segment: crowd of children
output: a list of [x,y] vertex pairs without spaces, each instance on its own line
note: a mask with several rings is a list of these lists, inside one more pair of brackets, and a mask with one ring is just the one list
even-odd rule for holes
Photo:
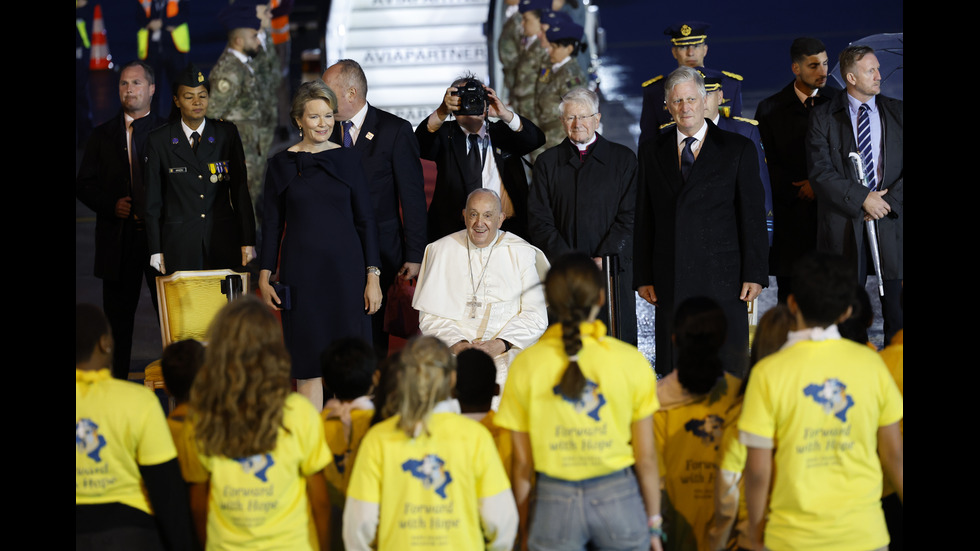
[[454,357],[438,339],[417,336],[379,368],[372,346],[355,338],[336,341],[321,356],[326,402],[319,417],[309,400],[290,390],[289,360],[276,319],[258,299],[249,296],[232,302],[214,318],[207,348],[192,340],[167,347],[161,360],[166,384],[177,404],[165,422],[158,400],[147,389],[109,377],[113,339],[105,318],[95,306],[76,307],[76,545],[78,549],[633,549],[717,551],[723,549],[895,549],[901,546],[903,479],[902,332],[880,356],[863,343],[841,338],[836,324],[850,319],[856,304],[851,275],[838,257],[813,254],[802,260],[793,296],[762,316],[755,338],[749,374],[744,381],[724,372],[718,353],[727,330],[724,314],[711,299],[690,299],[678,307],[673,338],[678,352],[677,369],[659,381],[637,349],[607,335],[596,315],[605,300],[600,274],[589,257],[571,255],[555,261],[544,285],[554,325],[514,361],[497,413],[490,408],[498,389],[492,359],[473,349]]

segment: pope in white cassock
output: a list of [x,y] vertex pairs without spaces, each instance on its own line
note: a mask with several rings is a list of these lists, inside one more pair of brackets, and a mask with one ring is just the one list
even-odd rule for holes
[[497,383],[503,388],[508,366],[517,353],[535,343],[547,328],[547,315],[542,282],[550,266],[543,252],[517,236],[500,230],[504,218],[499,196],[491,190],[481,188],[469,193],[463,215],[467,228],[446,236],[428,245],[425,252],[412,306],[420,311],[420,329],[422,334],[436,336],[456,354],[468,348],[479,348],[494,358],[497,368]]

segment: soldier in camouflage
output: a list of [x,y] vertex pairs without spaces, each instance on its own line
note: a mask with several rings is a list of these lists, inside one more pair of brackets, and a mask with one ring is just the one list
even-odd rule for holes
[[254,2],[241,1],[230,5],[219,13],[218,19],[228,31],[229,41],[226,49],[219,58],[209,75],[212,91],[207,113],[209,117],[230,121],[236,125],[244,148],[249,193],[251,197],[257,225],[261,219],[261,194],[267,160],[275,126],[275,119],[269,112],[270,108],[275,113],[275,87],[266,67],[271,66],[278,67],[278,61],[274,53],[264,48],[262,42],[268,35],[261,36],[259,32],[262,22],[258,16],[261,11],[267,13],[267,6],[256,7]]
[[512,109],[519,114],[524,114],[528,117],[534,117],[534,95],[537,81],[542,69],[549,64],[544,33],[546,27],[543,23],[544,19],[551,10],[551,0],[521,0],[519,10],[522,15],[524,38],[525,43],[518,59],[514,84],[510,97]]
[[523,30],[522,15],[519,11],[520,0],[506,0],[506,6],[504,16],[505,21],[498,39],[497,49],[502,68],[505,92],[509,102],[513,95],[512,91],[515,83],[517,63],[522,47]]
[[[587,80],[581,67],[574,58],[582,48],[583,27],[573,22],[565,12],[550,12],[546,19],[548,23],[546,35],[550,47],[549,56],[550,64],[538,79],[535,94],[535,120],[546,136],[546,143],[538,152],[556,146],[565,139],[566,133],[557,107],[565,93],[572,89],[585,86]],[[531,155],[536,158],[536,154]]]

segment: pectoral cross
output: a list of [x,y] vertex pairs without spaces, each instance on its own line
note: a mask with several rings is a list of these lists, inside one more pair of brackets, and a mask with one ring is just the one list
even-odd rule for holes
[[476,319],[476,309],[482,306],[482,303],[476,300],[475,295],[471,300],[465,303],[470,309],[469,315],[470,319]]

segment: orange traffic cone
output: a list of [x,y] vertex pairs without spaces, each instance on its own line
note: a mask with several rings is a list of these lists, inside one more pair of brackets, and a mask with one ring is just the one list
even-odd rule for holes
[[94,9],[91,46],[90,65],[90,70],[102,70],[111,69],[113,66],[107,43],[106,33],[102,16],[101,5],[97,4]]

